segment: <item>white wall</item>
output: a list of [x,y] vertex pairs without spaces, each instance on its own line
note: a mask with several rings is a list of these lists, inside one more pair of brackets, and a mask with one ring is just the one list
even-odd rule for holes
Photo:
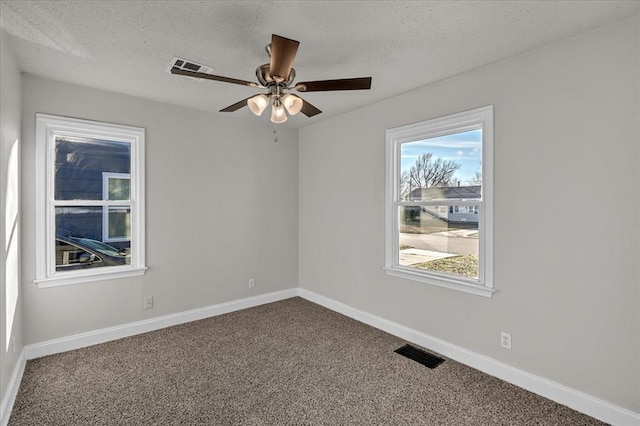
[[[2,401],[12,373],[18,362],[18,357],[23,346],[22,339],[22,297],[19,284],[19,268],[20,216],[18,185],[21,107],[20,102],[21,90],[21,74],[8,41],[8,36],[4,31],[0,31],[0,97],[0,225],[0,397]],[[15,337],[15,354],[11,341]]]
[[[273,143],[272,127],[257,122],[241,121],[230,116],[208,113],[24,75],[23,80],[23,154],[22,169],[23,223],[22,278],[24,297],[25,343],[29,344],[219,303],[297,286],[297,213],[298,157],[297,130],[279,129],[279,143]],[[40,289],[32,283],[35,276],[35,178],[35,116],[38,112],[138,126],[146,128],[146,215],[147,224],[146,255],[148,269],[146,276]],[[146,294],[154,296],[154,309],[143,310],[143,298]],[[248,279],[256,277],[256,289],[248,290]]]
[[[640,413],[640,246],[640,149],[640,18],[636,17],[621,23],[487,66],[300,130],[299,286],[359,309],[407,326],[634,411]],[[387,276],[384,269],[384,223],[385,129],[478,107],[495,104],[495,285],[500,291],[490,299]],[[514,348],[510,351],[499,348],[499,331],[512,332]]]

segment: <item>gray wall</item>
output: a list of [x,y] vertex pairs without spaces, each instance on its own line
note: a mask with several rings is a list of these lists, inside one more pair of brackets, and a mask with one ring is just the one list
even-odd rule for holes
[[[297,213],[298,157],[297,130],[279,129],[279,143],[273,144],[272,127],[256,121],[247,122],[218,114],[213,114],[24,75],[23,80],[23,159],[22,163],[23,211],[23,274],[25,331],[24,336],[26,344],[34,343],[270,292],[297,287]],[[146,256],[149,269],[146,276],[40,289],[35,286],[35,246],[35,116],[37,112],[146,127]],[[154,309],[143,310],[143,298],[146,294],[154,296]],[[248,279],[256,277],[256,289],[248,290]]]
[[[15,166],[19,164],[21,106],[20,101],[21,75],[7,38],[5,31],[0,31],[0,95],[0,207],[0,296],[0,357],[0,400],[4,397],[10,379],[23,346],[22,339],[22,297],[19,281],[19,273],[20,215],[18,194],[16,190],[18,182],[18,171]],[[13,336],[15,340],[15,355],[10,341]],[[12,326],[7,334],[7,324]],[[17,298],[8,296],[17,294]]]
[[[299,286],[420,331],[634,411],[640,412],[640,273],[639,180],[640,18],[636,18],[478,69],[300,130]],[[385,129],[490,104],[495,104],[495,285],[500,291],[490,299],[387,276],[384,269]],[[500,331],[513,333],[513,350],[500,349]]]

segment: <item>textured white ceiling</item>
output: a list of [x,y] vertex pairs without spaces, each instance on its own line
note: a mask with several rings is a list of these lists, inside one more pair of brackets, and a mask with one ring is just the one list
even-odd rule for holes
[[320,1],[60,1],[1,1],[0,5],[1,27],[10,34],[22,71],[53,79],[127,94],[251,120],[257,119],[245,108],[233,113],[218,113],[220,109],[260,91],[241,86],[170,75],[166,70],[172,58],[178,56],[213,67],[213,74],[255,81],[255,67],[269,61],[264,48],[273,33],[301,41],[294,67],[300,81],[373,76],[371,91],[325,92],[303,94],[304,98],[322,110],[323,114],[310,118],[300,115],[289,120],[287,126],[301,127],[483,65],[527,51],[640,13],[640,1]]

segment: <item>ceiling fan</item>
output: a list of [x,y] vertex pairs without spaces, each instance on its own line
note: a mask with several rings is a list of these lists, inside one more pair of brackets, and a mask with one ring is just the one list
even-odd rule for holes
[[259,83],[205,73],[182,68],[175,65],[171,68],[171,73],[201,79],[206,79],[247,86],[254,88],[267,89],[267,93],[252,96],[237,102],[219,111],[222,112],[234,112],[247,105],[256,116],[260,116],[270,103],[272,104],[271,121],[276,124],[283,123],[287,120],[287,112],[291,115],[295,115],[301,112],[309,118],[323,112],[316,107],[290,91],[305,92],[351,90],[370,90],[372,78],[368,77],[301,82],[294,84],[296,74],[293,64],[300,42],[273,34],[271,44],[265,47],[270,57],[270,62],[259,66],[256,70],[256,75]]

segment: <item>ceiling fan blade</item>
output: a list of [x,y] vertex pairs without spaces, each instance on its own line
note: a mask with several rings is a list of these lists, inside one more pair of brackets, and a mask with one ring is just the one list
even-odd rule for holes
[[219,112],[233,112],[238,110],[242,108],[243,107],[247,106],[247,100],[256,95],[253,95],[249,97],[235,103],[225,108],[220,110]]
[[363,77],[361,78],[354,78],[304,82],[297,83],[294,88],[299,91],[304,92],[331,91],[350,90],[369,90],[371,86],[372,77]]
[[301,98],[304,102],[302,107],[301,112],[308,117],[312,117],[316,115],[321,113],[322,111],[318,109],[318,108],[311,104],[307,101]]
[[288,80],[297,52],[299,44],[300,42],[272,34],[272,40],[270,49],[271,53],[270,64],[270,74],[276,82],[280,82]]
[[196,72],[182,69],[175,67],[171,69],[171,73],[174,74],[192,77],[196,78],[212,80],[241,85],[252,87],[260,87],[257,83],[253,82],[226,77],[204,73]]

